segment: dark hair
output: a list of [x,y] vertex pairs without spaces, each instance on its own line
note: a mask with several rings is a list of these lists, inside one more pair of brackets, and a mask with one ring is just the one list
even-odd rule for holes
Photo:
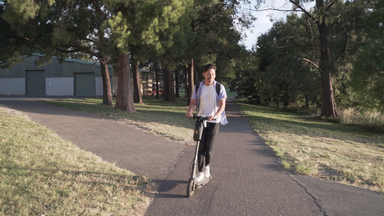
[[204,72],[208,71],[210,69],[214,69],[216,73],[216,66],[211,64],[207,64],[204,68]]

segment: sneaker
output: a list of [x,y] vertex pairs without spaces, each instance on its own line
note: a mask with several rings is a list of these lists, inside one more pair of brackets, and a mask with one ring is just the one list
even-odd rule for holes
[[196,177],[196,181],[199,182],[201,182],[204,178],[204,173],[202,172],[198,172]]
[[210,166],[209,165],[205,167],[204,174],[204,178],[209,178],[210,176]]

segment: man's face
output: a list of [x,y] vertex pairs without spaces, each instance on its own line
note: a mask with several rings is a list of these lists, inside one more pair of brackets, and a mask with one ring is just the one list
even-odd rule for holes
[[216,75],[215,74],[215,69],[211,68],[213,69],[210,69],[203,73],[203,77],[205,78],[205,84],[209,84],[207,85],[213,84]]

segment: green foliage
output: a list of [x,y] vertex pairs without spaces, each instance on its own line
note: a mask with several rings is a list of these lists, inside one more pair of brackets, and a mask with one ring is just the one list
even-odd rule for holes
[[[176,21],[173,15],[169,20],[174,20],[169,23],[166,29],[160,30],[158,37],[158,41],[156,41],[156,52],[158,57],[157,59],[161,62],[163,67],[172,70],[174,70],[180,62],[188,61],[186,60],[190,58],[186,54],[190,48],[190,44],[195,40],[196,34],[195,32],[191,31],[190,22],[191,24],[191,18],[196,16],[196,12],[193,9],[193,1],[183,1],[178,13],[174,13],[179,16]],[[167,10],[165,14],[170,13]]]
[[313,58],[315,54],[314,49],[309,47],[315,47],[317,44],[313,34],[311,26],[306,16],[299,17],[294,14],[287,16],[287,21],[281,21],[275,22],[271,30],[267,33],[260,36],[257,43],[257,53],[259,60],[258,68],[260,71],[260,79],[258,87],[259,91],[258,93],[261,103],[287,106],[291,103],[298,103],[304,106],[309,106],[309,104],[317,104],[320,86],[319,83],[320,74],[317,69],[303,59]]
[[246,97],[251,100],[255,100],[256,103],[260,103],[259,88],[261,79],[260,78],[261,74],[259,70],[257,70],[257,64],[258,60],[256,56],[256,53],[252,52],[249,53],[245,52],[242,56],[236,63],[236,69],[234,77],[230,83],[230,90],[238,93],[238,97]]
[[0,5],[0,29],[3,29],[0,32],[0,61],[3,61],[0,66],[3,68],[10,68],[15,64],[23,61],[24,59],[20,56],[28,55],[32,53],[37,48],[30,45],[26,43],[24,39],[20,38],[17,33],[12,27],[6,20],[7,17],[5,15],[7,5],[7,1],[3,1]]
[[[292,104],[297,107],[308,107],[321,108],[322,99],[322,72],[324,67],[328,69],[332,79],[335,101],[337,107],[345,108],[355,106],[365,106],[359,95],[369,97],[374,94],[351,88],[351,72],[356,70],[357,66],[351,63],[356,59],[362,60],[360,65],[368,64],[372,66],[370,59],[380,59],[380,56],[373,56],[362,58],[356,56],[360,49],[362,42],[368,41],[362,28],[365,22],[365,17],[371,12],[367,10],[371,3],[366,4],[362,1],[348,2],[338,1],[332,3],[331,7],[327,8],[328,13],[324,13],[325,8],[316,7],[308,10],[308,14],[297,15],[293,13],[287,16],[285,21],[281,20],[275,22],[270,30],[258,37],[256,47],[256,56],[252,63],[258,65],[257,69],[244,70],[239,68],[236,72],[237,81],[233,81],[233,88],[242,89],[239,95],[251,98],[256,98],[263,104],[285,106]],[[329,57],[326,67],[320,51],[322,46],[320,41],[319,26],[322,22],[326,22],[328,30],[327,36],[328,40]],[[371,86],[377,96],[383,94],[381,85],[376,85],[368,79],[369,85],[361,82],[353,85]],[[377,76],[372,78],[379,83],[384,83]],[[378,50],[383,45],[370,45]],[[244,85],[239,88],[239,84]]]
[[246,28],[248,28],[254,19],[251,15],[240,13],[241,8],[240,1],[236,0],[225,1],[221,0],[208,1],[204,0],[196,0],[194,9],[196,12],[197,16],[193,17],[190,25],[192,29],[191,30],[196,33],[196,38],[189,45],[187,56],[194,59],[195,65],[195,71],[197,71],[198,79],[196,80],[202,80],[203,67],[208,63],[215,63],[217,67],[217,80],[225,84],[230,82],[234,77],[234,73],[237,61],[240,60],[241,52],[246,49],[239,45],[242,36],[240,30]]
[[122,13],[120,11],[115,15],[114,15],[109,19],[107,20],[108,26],[114,34],[113,33],[114,43],[117,48],[118,48],[124,52],[128,52],[128,43],[127,43],[130,32],[128,28],[126,17],[124,17]]
[[380,1],[376,1],[372,13],[366,18],[367,24],[365,29],[366,36],[364,45],[360,48],[355,61],[353,71],[351,76],[352,78],[352,86],[356,93],[360,108],[378,110],[382,112],[384,111],[384,63],[382,60],[384,57],[384,22],[383,24],[384,16],[384,2]]

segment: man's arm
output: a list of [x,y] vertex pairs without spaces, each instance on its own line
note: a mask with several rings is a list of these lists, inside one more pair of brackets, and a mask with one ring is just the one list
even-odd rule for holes
[[196,105],[196,101],[195,99],[191,99],[190,105],[186,114],[187,117],[189,118],[193,118],[193,114],[192,113]]

